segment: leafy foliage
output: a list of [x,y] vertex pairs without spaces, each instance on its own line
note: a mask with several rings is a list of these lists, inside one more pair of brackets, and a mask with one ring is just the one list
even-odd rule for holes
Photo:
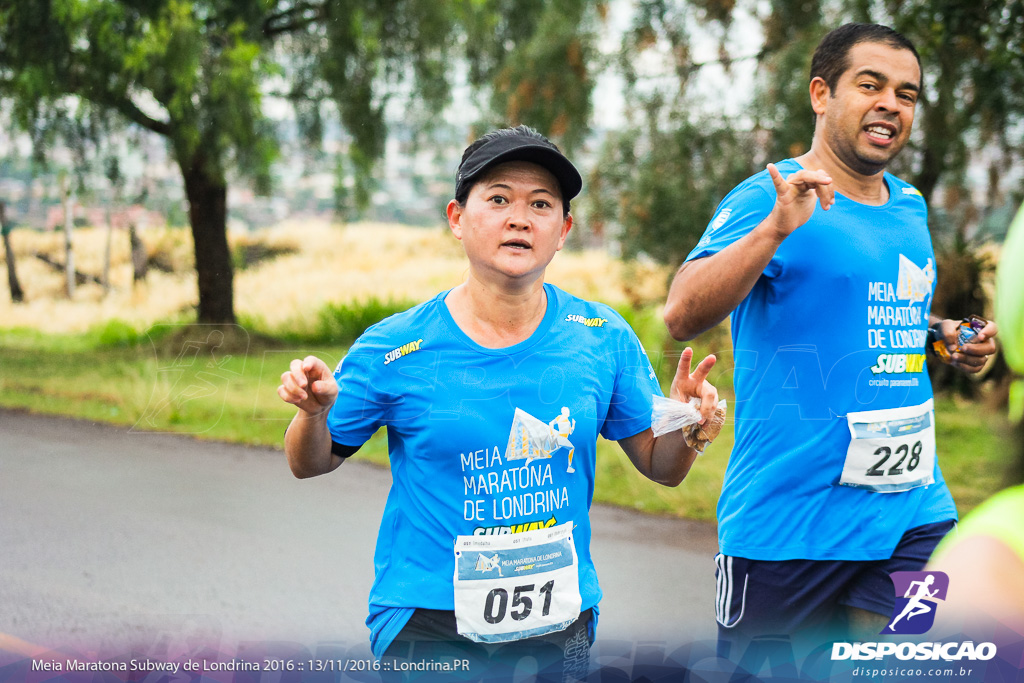
[[1022,163],[1024,144],[1019,135],[1019,127],[1024,121],[1024,5],[1016,0],[976,3],[947,0],[849,0],[836,4],[815,0],[786,0],[772,3],[770,12],[764,17],[765,37],[757,111],[759,124],[768,132],[773,158],[802,153],[814,129],[807,94],[810,55],[823,33],[847,21],[867,21],[891,26],[915,43],[923,64],[924,90],[918,106],[912,142],[892,170],[907,177],[929,201],[939,186],[963,188],[966,167],[986,155],[992,155],[993,180],[997,185],[1003,170]]
[[352,344],[366,329],[390,316],[411,308],[413,304],[407,301],[383,301],[373,298],[361,303],[339,303],[326,305],[318,313],[316,331],[310,336],[306,336],[303,340],[315,343]]
[[[575,143],[589,115],[588,34],[577,30],[591,11],[587,0],[563,0],[526,11],[510,0],[482,0],[460,3],[419,0],[43,0],[0,5],[0,97],[13,100],[16,123],[31,133],[41,154],[58,139],[99,140],[126,122],[165,137],[182,172],[196,249],[200,321],[234,321],[231,256],[225,239],[227,182],[231,171],[252,179],[261,192],[270,188],[271,165],[278,153],[276,134],[263,109],[267,92],[294,103],[300,128],[312,147],[320,144],[326,111],[335,111],[351,141],[339,169],[354,169],[356,182],[350,201],[359,207],[369,202],[373,166],[382,153],[387,133],[383,115],[390,96],[404,97],[412,118],[425,122],[448,102],[454,62],[461,58],[469,65],[469,83],[478,87],[499,76],[500,85],[492,91],[508,118],[526,121]],[[552,90],[540,87],[537,98],[520,96],[557,77]],[[570,60],[572,68],[567,74],[560,56]],[[520,87],[520,80],[539,79]]]
[[[590,95],[593,85],[592,70],[596,52],[593,46],[594,37],[590,25],[594,20],[590,12],[590,4],[584,0],[555,0],[543,4],[533,16],[537,18],[528,40],[519,40],[494,74],[492,108],[510,125],[526,123],[547,133],[560,140],[570,149],[578,146],[585,136],[590,113]],[[518,9],[511,14],[521,14]]]
[[[666,263],[678,264],[698,240],[724,193],[766,162],[806,153],[815,129],[808,94],[808,77],[812,50],[827,31],[849,20],[890,24],[914,42],[922,58],[924,88],[910,145],[889,169],[917,186],[932,206],[930,226],[935,237],[941,289],[935,300],[935,313],[954,317],[987,312],[988,303],[979,283],[986,267],[972,236],[980,223],[1021,201],[1020,169],[1024,162],[1024,5],[1019,0],[973,3],[952,0],[777,0],[768,4],[722,0],[644,0],[637,3],[633,26],[624,39],[618,65],[629,84],[632,120],[628,129],[610,136],[595,173],[588,183],[594,227],[601,233],[614,225],[625,256],[644,254]],[[694,60],[690,42],[698,30],[713,34],[727,28],[740,11],[760,21],[762,44],[750,53],[757,56],[756,92],[738,118],[695,113],[702,102],[694,97],[693,76],[709,64]],[[988,167],[988,190],[983,197],[969,188],[968,175],[979,167]],[[659,55],[664,71],[653,80],[636,65],[648,63],[652,54]],[[730,54],[720,36],[720,63],[726,70],[738,55]]]
[[[700,238],[716,206],[733,187],[754,172],[756,161],[750,154],[755,136],[727,125],[717,127],[709,121],[691,121],[673,116],[669,126],[657,126],[653,120],[645,131],[611,135],[606,143],[597,173],[590,183],[592,220],[616,220],[621,226],[621,247],[623,255],[629,258],[645,255],[664,263],[680,263]],[[650,112],[652,117],[661,109],[655,105]]]
[[[632,28],[625,34],[618,64],[626,80],[632,125],[623,131],[608,135],[595,171],[588,181],[590,219],[596,230],[602,233],[608,224],[617,225],[623,255],[630,258],[643,255],[664,263],[679,263],[699,239],[716,206],[736,184],[753,173],[762,161],[757,151],[760,133],[729,117],[694,113],[690,77],[703,66],[692,60],[689,32],[713,22],[727,27],[734,4],[727,2],[688,3],[647,0],[638,4]],[[651,76],[636,67],[648,52],[660,53],[671,74]],[[728,68],[728,58],[723,49],[721,63]]]

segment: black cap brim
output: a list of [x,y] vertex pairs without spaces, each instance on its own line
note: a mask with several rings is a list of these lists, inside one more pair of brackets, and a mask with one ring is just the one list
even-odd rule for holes
[[462,196],[461,190],[497,164],[514,161],[523,161],[537,164],[552,173],[561,188],[563,201],[568,202],[579,194],[583,184],[581,175],[572,163],[556,148],[534,138],[515,135],[498,137],[486,143],[472,153],[460,167],[456,183],[456,197]]

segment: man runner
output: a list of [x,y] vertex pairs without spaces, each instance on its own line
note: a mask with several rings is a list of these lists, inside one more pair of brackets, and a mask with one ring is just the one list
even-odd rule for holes
[[[884,25],[847,24],[826,35],[813,54],[809,92],[817,122],[810,152],[781,162],[739,184],[721,203],[706,232],[673,279],[664,320],[676,339],[690,339],[731,315],[737,401],[735,442],[718,507],[719,536],[717,616],[722,654],[753,637],[812,631],[827,638],[831,628],[876,634],[884,628],[895,604],[889,572],[921,569],[938,542],[955,525],[956,510],[936,461],[932,391],[924,361],[929,328],[955,350],[956,322],[929,316],[936,271],[924,199],[915,188],[884,170],[908,141],[922,84],[918,53],[906,38]],[[996,324],[988,323],[975,341],[952,353],[952,365],[976,373],[995,350]]]

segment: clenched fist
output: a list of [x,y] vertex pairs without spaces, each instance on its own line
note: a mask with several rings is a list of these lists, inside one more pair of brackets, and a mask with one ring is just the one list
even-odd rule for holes
[[286,402],[294,405],[301,410],[312,415],[320,414],[332,406],[338,396],[338,386],[329,367],[320,359],[314,356],[308,356],[304,359],[291,361],[289,370],[281,375],[281,384],[277,390],[280,397]]

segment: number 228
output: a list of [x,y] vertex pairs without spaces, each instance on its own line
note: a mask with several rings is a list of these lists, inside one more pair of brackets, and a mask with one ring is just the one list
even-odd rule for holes
[[911,472],[918,466],[923,448],[922,442],[918,441],[913,444],[912,450],[907,444],[903,444],[896,448],[895,453],[899,458],[896,463],[890,466],[887,471],[881,468],[885,462],[893,455],[893,451],[887,446],[881,446],[873,454],[884,456],[870,468],[866,471],[866,476],[881,476],[886,475],[895,476],[903,473],[902,464],[909,452],[910,458],[906,466],[906,471]]

